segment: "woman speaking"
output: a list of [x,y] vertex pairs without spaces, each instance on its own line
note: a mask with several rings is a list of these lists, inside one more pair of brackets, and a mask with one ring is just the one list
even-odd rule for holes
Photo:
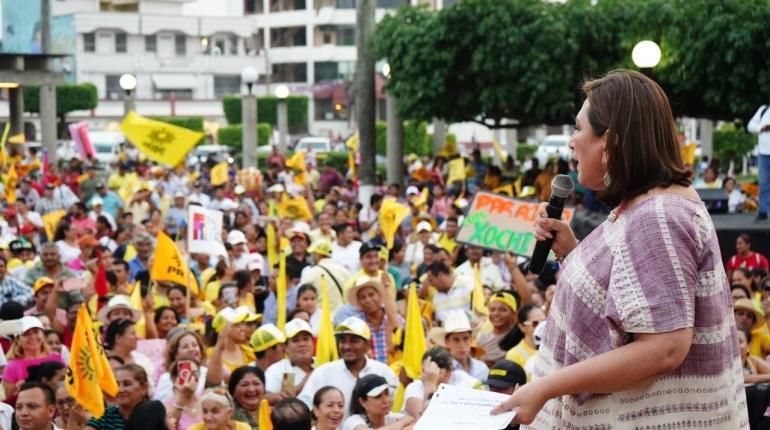
[[583,85],[586,100],[576,118],[575,132],[570,145],[574,152],[580,184],[597,192],[604,201],[615,208],[607,219],[579,244],[567,223],[547,218],[542,209],[534,227],[537,240],[554,237],[553,252],[564,261],[533,373],[533,381],[517,390],[492,412],[517,411],[514,423],[531,424],[531,429],[604,428],[703,428],[740,429],[748,427],[741,363],[729,289],[716,236],[709,213],[690,184],[679,150],[672,113],[666,95],[654,81],[634,71],[619,70]]

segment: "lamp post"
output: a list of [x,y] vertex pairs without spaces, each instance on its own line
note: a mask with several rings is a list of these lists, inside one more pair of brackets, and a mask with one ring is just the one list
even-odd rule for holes
[[257,127],[257,107],[256,98],[252,93],[252,88],[258,79],[258,71],[253,66],[248,66],[241,71],[241,82],[246,85],[247,93],[242,96],[242,159],[244,168],[257,167],[257,148],[258,144]]
[[658,65],[661,59],[661,50],[656,42],[648,40],[637,42],[632,51],[632,60],[636,66],[640,68],[643,74],[649,77],[653,68]]
[[[387,172],[387,185],[394,184],[403,185],[404,177],[403,154],[404,156],[403,137],[404,133],[403,122],[397,113],[397,99],[389,90],[386,94],[386,110],[387,132],[386,138]],[[382,74],[386,79],[390,79],[391,75],[391,68],[387,62],[382,67]]]
[[124,116],[131,112],[135,110],[134,95],[134,91],[137,85],[137,79],[133,74],[127,73],[122,75],[119,79],[119,84],[120,88],[124,91]]
[[277,122],[279,133],[279,150],[282,154],[286,154],[287,148],[288,122],[287,102],[286,100],[290,93],[288,86],[282,84],[275,87],[275,95],[278,99],[277,108]]

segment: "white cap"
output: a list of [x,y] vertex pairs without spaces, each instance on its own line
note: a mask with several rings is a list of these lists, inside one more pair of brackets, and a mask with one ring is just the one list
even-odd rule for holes
[[234,192],[237,196],[238,195],[245,193],[245,188],[244,186],[239,184],[234,187]]
[[25,316],[20,319],[21,325],[21,332],[22,334],[29,330],[34,328],[38,328],[42,330],[44,328],[42,323],[37,317],[31,316]]
[[221,204],[221,209],[222,211],[233,210],[238,208],[238,203],[230,199],[224,199]]
[[426,221],[422,221],[417,224],[416,229],[417,232],[425,231],[432,232],[433,230],[431,225],[430,222]]
[[312,336],[312,329],[308,322],[302,319],[296,318],[285,324],[285,332],[287,339],[291,339],[301,332],[306,332]]
[[407,196],[411,195],[415,195],[420,193],[418,188],[416,186],[412,185],[406,188],[406,192],[405,192]]
[[227,238],[227,243],[234,246],[235,245],[243,243],[244,245],[247,241],[246,240],[245,234],[239,230],[233,230],[228,233]]
[[284,192],[285,190],[284,186],[281,184],[275,184],[271,186],[266,190],[270,193],[277,192]]
[[443,324],[446,334],[455,333],[470,332],[472,329],[468,316],[463,310],[454,310],[449,312],[444,319]]
[[306,238],[310,238],[311,231],[310,227],[307,223],[302,221],[297,221],[299,222],[295,222],[292,228],[288,230],[288,235],[290,238],[297,234],[303,234]]
[[176,198],[185,198],[185,194],[181,192],[176,192],[173,197]]
[[92,198],[90,203],[91,207],[93,207],[99,205],[99,206],[103,205],[103,200],[99,197],[98,196]]
[[258,270],[263,271],[265,266],[264,259],[261,254],[257,253],[252,253],[248,255],[247,270],[250,271]]

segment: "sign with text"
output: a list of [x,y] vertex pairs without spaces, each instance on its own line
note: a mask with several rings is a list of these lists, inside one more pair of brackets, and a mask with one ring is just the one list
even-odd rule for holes
[[[469,208],[457,237],[457,241],[465,244],[530,257],[533,251],[536,243],[533,225],[540,203],[519,200],[495,194],[484,192],[477,192]],[[563,220],[571,222],[575,211],[571,208],[565,208],[562,215]]]

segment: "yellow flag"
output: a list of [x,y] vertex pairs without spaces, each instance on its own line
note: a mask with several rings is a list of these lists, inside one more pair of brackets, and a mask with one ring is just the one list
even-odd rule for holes
[[229,181],[228,170],[228,164],[225,162],[221,162],[214,166],[210,171],[211,179],[210,181],[212,186],[218,186],[226,183]]
[[379,215],[379,220],[380,226],[387,242],[387,248],[392,250],[394,243],[395,235],[398,228],[409,213],[410,212],[409,208],[398,203],[395,198],[385,198],[382,204]]
[[306,200],[301,197],[290,197],[285,193],[284,193],[278,206],[278,213],[281,218],[287,218],[291,219],[311,221],[313,217],[309,206]]
[[71,352],[65,382],[67,390],[73,398],[96,418],[100,418],[104,413],[104,400],[102,390],[113,396],[117,394],[118,387],[107,358],[101,345],[94,334],[94,329],[85,304],[81,304],[77,318],[71,346]]
[[505,162],[507,155],[502,149],[497,141],[493,139],[492,141],[493,145],[493,147],[498,157],[500,158],[501,162]]
[[267,399],[263,398],[260,403],[258,414],[258,428],[261,430],[273,430],[273,426],[270,415],[271,409]]
[[355,157],[353,152],[348,152],[348,167],[350,174],[351,178],[356,176],[356,168]]
[[403,365],[407,375],[413,379],[419,379],[421,375],[422,357],[426,350],[426,342],[424,329],[422,323],[422,319],[415,283],[410,284],[407,306],[406,326],[405,328],[403,352]]
[[6,148],[6,143],[10,129],[10,121],[6,122],[2,138],[0,138],[0,162],[4,168],[8,161],[8,156]]
[[136,257],[137,254],[136,249],[131,243],[126,246],[126,250],[124,254],[123,260],[127,262],[131,261],[132,259]]
[[484,315],[488,315],[489,311],[485,303],[485,299],[484,294],[480,271],[478,264],[473,266],[475,282],[474,288],[472,292],[472,307],[476,312]]
[[322,274],[320,284],[322,300],[322,309],[321,320],[317,339],[315,359],[315,368],[325,363],[337,360],[339,358],[333,331],[333,324],[329,304],[326,276]]
[[27,142],[26,141],[24,133],[19,133],[17,134],[9,137],[8,139],[8,143],[15,144],[24,144]]
[[172,239],[160,230],[157,235],[156,246],[154,257],[150,275],[153,281],[160,281],[173,282],[185,286],[189,286],[191,294],[198,294],[197,278],[191,273],[181,253]]
[[453,159],[448,162],[448,175],[447,184],[451,184],[458,181],[462,181],[466,179],[465,162],[461,156],[457,158]]
[[694,142],[689,144],[681,146],[681,152],[684,164],[695,165],[695,152],[698,146]]
[[355,153],[358,149],[360,137],[358,131],[351,136],[351,137],[347,139],[346,144],[347,148],[351,151]]
[[11,165],[8,172],[6,176],[5,187],[5,196],[7,204],[12,204],[16,202],[17,198],[16,194],[17,174],[16,170],[15,165]]
[[278,262],[278,253],[276,248],[278,245],[276,242],[276,235],[274,225],[271,223],[267,223],[267,254],[268,258],[269,270],[271,272],[273,271],[275,266]]
[[[136,310],[143,311],[143,304],[141,294],[141,288],[138,282],[131,288],[129,300],[129,305]],[[144,315],[142,314],[135,324],[135,331],[138,337],[142,338],[146,338],[146,323]]]
[[391,409],[392,412],[397,412],[397,413],[401,411],[403,406],[405,393],[405,388],[402,383],[399,382],[397,389],[393,397],[393,405]]
[[193,131],[161,121],[152,120],[141,116],[131,111],[125,118],[121,126],[121,130],[129,141],[149,159],[170,166],[175,166],[180,163],[190,150],[204,137],[203,133]]
[[59,222],[66,214],[66,210],[58,210],[47,214],[42,216],[42,218],[47,236],[50,242],[52,241],[57,227]]
[[286,260],[286,254],[280,253],[279,271],[276,283],[277,311],[277,320],[276,325],[279,330],[283,332],[286,321],[286,305],[287,287]]
[[286,168],[295,169],[296,173],[293,181],[299,185],[306,185],[306,173],[305,155],[304,151],[298,151],[291,157],[286,161]]

